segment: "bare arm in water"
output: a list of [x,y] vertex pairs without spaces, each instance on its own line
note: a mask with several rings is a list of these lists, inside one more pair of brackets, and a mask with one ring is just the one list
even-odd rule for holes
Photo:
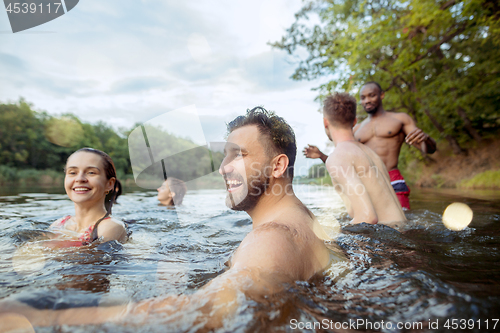
[[0,305],[0,313],[12,312],[24,315],[35,326],[99,324],[106,322],[139,323],[145,320],[147,316],[158,315],[164,318],[190,311],[199,313],[195,322],[205,323],[205,327],[220,327],[225,317],[232,314],[238,307],[243,296],[255,299],[281,291],[286,283],[310,278],[307,261],[315,261],[310,255],[306,257],[304,253],[311,254],[300,249],[294,241],[292,233],[282,228],[270,227],[264,225],[250,232],[242,242],[234,255],[230,269],[210,282],[191,296],[168,296],[145,300],[127,305],[104,307],[76,308],[61,310],[37,310],[26,305],[17,303],[5,303]]

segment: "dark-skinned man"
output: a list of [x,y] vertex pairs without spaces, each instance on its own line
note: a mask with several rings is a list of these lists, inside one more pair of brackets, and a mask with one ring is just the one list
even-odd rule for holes
[[[389,172],[391,183],[394,189],[403,209],[410,209],[409,198],[410,191],[397,167],[401,147],[404,142],[417,148],[427,154],[433,154],[436,150],[436,142],[416,126],[415,122],[408,114],[400,112],[389,112],[384,109],[382,101],[385,97],[385,93],[377,82],[368,82],[361,88],[360,95],[360,102],[364,109],[368,114],[367,118],[353,128],[355,139],[371,148],[381,158]],[[308,158],[320,158],[324,163],[328,156],[324,154],[315,146],[310,145],[303,150],[304,155]]]

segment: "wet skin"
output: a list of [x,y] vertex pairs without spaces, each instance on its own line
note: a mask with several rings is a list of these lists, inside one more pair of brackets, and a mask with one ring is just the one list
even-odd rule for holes
[[[289,284],[297,280],[307,280],[324,269],[329,264],[330,252],[313,231],[315,217],[295,196],[291,187],[291,180],[283,176],[288,164],[288,158],[283,154],[272,157],[268,163],[269,157],[265,155],[264,148],[258,138],[260,134],[255,126],[246,126],[233,131],[228,138],[228,143],[241,147],[241,152],[224,160],[220,171],[228,179],[242,179],[234,175],[250,175],[254,178],[257,168],[270,170],[269,185],[264,193],[246,211],[252,219],[253,229],[242,241],[231,259],[230,268],[192,295],[166,296],[121,306],[86,308],[78,308],[54,311],[50,310],[37,310],[21,304],[0,304],[0,312],[12,312],[21,313],[27,317],[34,326],[45,326],[65,324],[93,324],[111,321],[123,322],[134,319],[134,324],[139,320],[147,320],[147,315],[160,315],[165,318],[173,313],[191,311],[198,316],[199,320],[205,322],[204,327],[209,329],[221,326],[224,318],[235,313],[242,299],[249,298],[258,301],[283,290]],[[228,190],[237,195],[243,185],[228,183]],[[248,171],[247,167],[253,164],[256,169]],[[283,191],[284,187],[290,190]]]
[[[62,218],[54,222],[50,228],[68,236],[73,236],[76,238],[87,230],[106,214],[104,203],[106,195],[106,191],[111,191],[115,184],[115,178],[107,179],[102,161],[102,157],[96,154],[87,152],[78,152],[71,155],[68,159],[65,169],[65,179],[64,184],[67,195],[75,205],[75,214],[64,224],[63,228],[58,227]],[[127,237],[124,223],[113,218],[102,220],[98,227],[98,236],[101,237],[103,242],[113,240],[124,242]]]
[[380,156],[388,171],[392,170],[397,168],[399,155],[402,144],[406,141],[407,143],[416,147],[425,153],[432,153],[436,150],[435,143],[431,138],[415,125],[414,121],[408,114],[404,113],[388,112],[384,110],[382,103],[385,93],[380,91],[376,85],[372,84],[368,84],[363,87],[360,92],[360,101],[362,106],[369,115],[364,121],[354,127],[354,135],[357,141],[362,143],[368,146]]
[[167,181],[164,181],[161,186],[157,189],[158,193],[157,198],[159,202],[163,205],[168,206],[174,206],[174,202],[173,200],[174,194],[175,193],[171,192],[170,188],[167,183]]

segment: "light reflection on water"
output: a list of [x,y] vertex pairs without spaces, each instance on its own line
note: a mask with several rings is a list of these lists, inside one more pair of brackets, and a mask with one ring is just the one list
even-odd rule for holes
[[[468,192],[461,196],[457,192],[421,190],[412,190],[412,211],[407,214],[412,227],[402,234],[381,226],[350,226],[343,204],[330,187],[297,186],[296,191],[299,197],[323,223],[334,227],[337,219],[343,230],[336,240],[350,261],[350,272],[334,280],[328,277],[297,283],[285,292],[268,298],[264,303],[246,302],[222,331],[293,331],[290,326],[290,319],[313,323],[326,319],[338,322],[361,319],[373,322],[422,322],[424,330],[429,321],[439,319],[442,324],[449,318],[494,319],[500,312],[500,213],[498,193]],[[0,298],[15,297],[40,307],[64,308],[70,306],[83,306],[114,304],[168,294],[192,293],[224,270],[224,263],[251,229],[251,221],[245,213],[228,211],[224,205],[225,191],[213,190],[189,191],[183,207],[178,208],[183,218],[179,219],[176,211],[158,206],[154,192],[136,192],[123,195],[112,211],[116,217],[128,222],[133,233],[129,242],[123,245],[108,244],[76,252],[69,249],[47,252],[44,269],[25,274],[17,274],[11,265],[15,249],[37,235],[36,230],[45,230],[54,219],[73,213],[73,205],[64,194],[27,193],[0,197],[0,282]],[[475,213],[471,227],[459,232],[448,231],[441,223],[442,212],[447,205],[455,201],[466,202]],[[62,332],[94,331],[165,331],[162,320],[157,318],[140,327],[128,328],[109,324],[88,328],[60,328]],[[189,331],[193,321],[188,313],[175,326],[169,325],[169,331]],[[448,331],[442,326],[437,331]],[[50,327],[40,332],[51,332]]]

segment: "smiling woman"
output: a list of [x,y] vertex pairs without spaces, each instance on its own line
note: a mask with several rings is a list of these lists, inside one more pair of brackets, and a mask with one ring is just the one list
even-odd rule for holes
[[127,241],[127,232],[123,222],[111,217],[112,206],[121,192],[121,185],[116,176],[116,170],[110,157],[104,152],[91,148],[82,148],[74,153],[68,158],[65,169],[65,180],[64,184],[67,195],[75,204],[75,215],[64,217],[55,221],[50,227],[54,239],[46,245],[57,247],[65,247],[87,245],[97,240],[104,242],[115,240],[122,242]]

